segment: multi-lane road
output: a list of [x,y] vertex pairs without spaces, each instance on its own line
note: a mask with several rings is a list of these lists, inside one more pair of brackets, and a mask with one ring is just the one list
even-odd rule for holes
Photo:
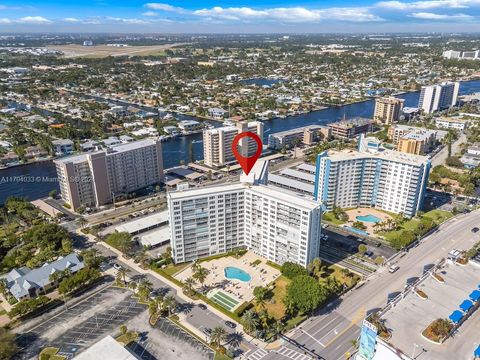
[[[440,226],[438,230],[422,240],[418,246],[412,249],[398,260],[399,270],[392,274],[384,267],[370,277],[364,285],[356,289],[329,305],[318,314],[287,335],[300,344],[327,360],[336,360],[345,359],[345,354],[353,350],[352,341],[359,336],[359,326],[365,315],[387,306],[388,297],[403,290],[408,279],[421,276],[426,266],[437,263],[453,249],[460,249],[467,250],[480,240],[480,235],[470,232],[473,227],[480,225],[480,210],[467,214],[463,214],[451,219],[446,223]],[[293,348],[296,346],[288,345]]]

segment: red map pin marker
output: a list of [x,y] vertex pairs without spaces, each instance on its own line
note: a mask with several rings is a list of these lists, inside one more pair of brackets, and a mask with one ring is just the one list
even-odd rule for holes
[[[251,132],[243,132],[236,135],[232,143],[232,150],[238,162],[244,171],[247,176],[252,169],[262,152],[262,140],[255,133]],[[250,157],[245,157],[241,155],[238,151],[237,146],[239,141],[244,137],[248,137],[253,138],[257,145],[256,151],[254,155]]]

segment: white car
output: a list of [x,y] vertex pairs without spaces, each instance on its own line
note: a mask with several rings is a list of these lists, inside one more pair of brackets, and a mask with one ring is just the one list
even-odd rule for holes
[[116,263],[114,263],[113,266],[113,268],[117,270],[117,271],[123,268],[122,267],[122,266]]
[[395,264],[393,265],[391,265],[388,270],[391,273],[395,273],[399,268],[399,266]]

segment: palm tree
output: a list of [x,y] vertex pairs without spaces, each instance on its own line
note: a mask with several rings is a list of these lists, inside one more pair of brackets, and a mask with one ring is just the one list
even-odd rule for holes
[[193,277],[189,277],[185,279],[184,282],[183,290],[188,294],[192,294],[193,292],[193,287],[196,283],[195,279],[191,278]]
[[86,217],[80,216],[77,220],[78,225],[83,229],[85,228],[88,223],[88,221],[84,218]]
[[227,335],[227,331],[222,327],[220,326],[216,326],[218,327],[213,328],[210,336],[211,342],[211,343],[216,345],[216,347],[220,347],[222,342],[226,339]]
[[198,281],[203,285],[206,279],[210,272],[209,271],[209,270],[199,265],[198,266],[194,274],[193,273],[193,278]]
[[178,304],[174,296],[170,295],[164,298],[163,304],[164,308],[168,309],[168,315],[171,316],[171,315],[175,310],[176,309]]
[[227,344],[234,348],[238,348],[241,344],[243,340],[243,336],[242,333],[238,332],[228,334],[226,340]]
[[135,294],[135,290],[137,289],[137,283],[133,281],[127,286],[134,291]]
[[242,321],[244,328],[247,333],[252,333],[256,328],[259,324],[259,319],[258,321],[257,314],[251,309],[246,311],[242,317]]
[[123,279],[124,284],[127,285],[126,278],[127,273],[131,272],[130,271],[130,270],[123,267],[121,267],[117,272],[117,276]]

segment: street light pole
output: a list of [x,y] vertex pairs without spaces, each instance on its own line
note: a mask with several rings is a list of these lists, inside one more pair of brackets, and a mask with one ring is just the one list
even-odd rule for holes
[[415,343],[413,345],[413,349],[411,358],[414,359],[415,352],[416,348],[418,348],[419,345]]

